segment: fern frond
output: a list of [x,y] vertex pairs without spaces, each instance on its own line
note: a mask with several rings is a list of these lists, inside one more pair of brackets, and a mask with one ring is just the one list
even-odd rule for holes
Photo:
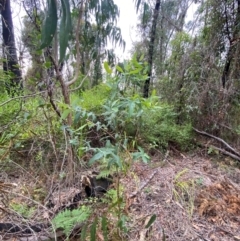
[[52,221],[54,229],[56,230],[59,228],[63,229],[64,234],[65,234],[68,238],[71,233],[74,227],[78,224],[83,222],[87,220],[91,213],[90,208],[85,206],[80,207],[82,208],[71,210],[66,210],[57,214],[55,218]]
[[106,178],[112,175],[113,173],[113,171],[109,169],[103,169],[105,170],[101,170],[99,174],[97,175],[97,179],[104,178]]

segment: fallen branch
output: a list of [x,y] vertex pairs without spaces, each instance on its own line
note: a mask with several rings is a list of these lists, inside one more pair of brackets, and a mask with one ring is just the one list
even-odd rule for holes
[[218,147],[211,145],[212,148],[217,150],[223,153],[224,154],[229,156],[232,157],[232,158],[237,160],[240,161],[240,157],[232,153]]
[[226,142],[222,139],[218,137],[215,136],[203,131],[200,131],[195,128],[193,128],[193,130],[202,135],[204,135],[212,138],[218,141],[226,146],[226,148],[233,152],[233,154],[222,149],[220,150],[222,150],[239,158],[240,160],[240,153],[239,153],[232,147]]

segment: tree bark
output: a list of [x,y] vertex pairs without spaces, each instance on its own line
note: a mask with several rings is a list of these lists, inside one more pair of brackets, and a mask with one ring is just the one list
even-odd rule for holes
[[[230,74],[231,70],[230,66],[231,68],[232,59],[233,61],[235,50],[236,52],[237,45],[239,45],[239,37],[238,37],[240,30],[239,24],[240,20],[240,0],[237,0],[237,10],[234,24],[233,28],[232,39],[229,39],[230,43],[229,49],[227,55],[226,60],[223,71],[222,76],[222,87],[225,88],[226,86],[226,82],[228,81]],[[228,36],[230,36],[229,30],[227,27]],[[226,21],[227,26],[228,26],[227,22],[227,18]],[[227,14],[226,12],[225,14]],[[237,69],[236,71],[238,71]]]
[[6,83],[8,93],[14,94],[15,93],[22,89],[22,84],[21,82],[22,76],[20,68],[18,64],[17,52],[16,49],[14,33],[12,17],[11,9],[10,0],[1,0],[0,3],[0,9],[2,17],[2,25],[3,47],[3,51],[5,59],[3,63],[3,69],[5,73],[9,73],[10,71],[11,76],[10,83]]
[[148,98],[149,94],[150,81],[151,81],[152,74],[153,60],[154,44],[156,36],[156,32],[157,20],[159,15],[159,11],[161,3],[161,0],[156,0],[153,17],[152,26],[150,36],[150,41],[148,55],[148,62],[149,68],[148,73],[148,77],[145,82],[144,86],[143,95],[144,98]]

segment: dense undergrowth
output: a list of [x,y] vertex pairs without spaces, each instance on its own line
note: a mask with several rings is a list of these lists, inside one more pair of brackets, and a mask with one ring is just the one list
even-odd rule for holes
[[[144,80],[145,66],[134,59],[122,66],[117,66],[115,73],[105,62],[105,68],[107,73],[105,81],[91,89],[83,91],[79,94],[71,93],[71,105],[66,105],[61,98],[54,99],[55,105],[50,104],[48,96],[43,93],[34,96],[28,95],[18,96],[11,98],[7,93],[1,92],[0,115],[0,160],[1,170],[8,173],[15,173],[23,170],[26,175],[34,176],[36,183],[32,186],[23,186],[20,191],[22,196],[26,195],[28,202],[22,201],[10,200],[9,207],[26,221],[35,217],[38,209],[38,204],[46,206],[46,198],[54,183],[62,188],[80,183],[79,173],[83,173],[87,170],[92,170],[97,173],[97,179],[108,178],[114,183],[111,189],[104,196],[100,198],[101,202],[90,198],[88,204],[72,209],[68,209],[57,213],[52,217],[51,224],[55,231],[62,229],[66,237],[72,239],[74,227],[81,227],[81,235],[80,240],[90,239],[95,241],[97,230],[103,234],[102,240],[121,240],[127,237],[129,218],[125,210],[127,205],[124,192],[127,187],[121,184],[121,178],[134,174],[130,171],[134,162],[141,161],[147,164],[151,158],[152,150],[161,153],[168,153],[169,148],[180,151],[188,151],[195,148],[195,137],[193,133],[190,112],[184,117],[182,113],[178,113],[176,105],[168,103],[157,96],[154,90],[147,100],[139,94]],[[177,199],[182,198],[181,193],[187,192],[194,187],[195,183],[180,182],[177,175],[174,181],[175,188],[173,192]],[[74,151],[71,161],[73,168],[69,170],[68,146]],[[151,227],[157,216],[153,213],[146,223],[146,227]],[[72,118],[72,126],[66,125],[69,114]],[[193,210],[193,198],[188,207],[191,214]],[[61,114],[60,118],[56,112],[56,107]],[[42,221],[39,217],[34,221]],[[70,175],[74,179],[69,179]]]
[[[144,66],[134,61],[125,66],[125,69],[118,67],[119,74],[113,76],[109,66],[105,66],[108,73],[106,81],[90,90],[83,91],[80,95],[71,94],[71,106],[65,105],[61,99],[55,101],[58,109],[62,112],[60,119],[46,96],[42,95],[27,98],[21,97],[11,98],[5,93],[1,93],[0,116],[1,121],[0,140],[0,156],[1,164],[8,163],[4,168],[11,167],[16,170],[20,167],[26,169],[47,183],[53,175],[55,179],[64,183],[70,173],[67,167],[67,148],[69,144],[74,152],[73,160],[75,171],[88,168],[92,166],[99,171],[99,177],[116,176],[115,188],[110,190],[103,201],[108,206],[113,217],[108,216],[109,212],[102,212],[101,217],[94,219],[95,214],[93,206],[91,213],[88,207],[59,214],[54,219],[55,228],[63,228],[67,236],[71,235],[71,230],[76,223],[84,222],[88,219],[90,223],[82,232],[82,236],[86,235],[88,228],[90,228],[91,237],[94,237],[96,230],[100,225],[107,241],[109,221],[115,223],[112,227],[117,230],[112,234],[115,238],[127,232],[127,217],[124,212],[124,200],[123,196],[124,188],[120,183],[121,175],[127,175],[133,161],[142,161],[146,163],[150,160],[148,150],[153,149],[166,150],[170,144],[181,150],[187,150],[193,147],[193,136],[190,122],[178,124],[178,116],[173,106],[160,101],[153,91],[151,97],[147,99],[141,97],[138,92],[142,85]],[[25,206],[22,210],[18,205],[12,204],[11,207],[16,211],[27,217],[32,217],[35,208]],[[31,198],[36,202],[42,202],[48,190],[41,190],[41,195],[34,190]],[[68,115],[72,115],[73,121],[72,126],[67,126],[65,121]],[[148,225],[150,226],[154,221],[154,214]],[[72,175],[77,174],[73,171]]]

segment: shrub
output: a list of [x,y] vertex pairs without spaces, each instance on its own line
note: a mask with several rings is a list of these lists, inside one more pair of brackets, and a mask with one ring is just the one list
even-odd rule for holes
[[87,110],[88,111],[93,111],[97,113],[101,111],[101,108],[104,103],[110,94],[111,88],[105,84],[100,84],[91,89],[87,90],[83,92],[81,98],[80,98],[77,96],[76,95],[72,97],[73,103],[72,105],[74,106],[78,105]]
[[186,124],[180,125],[176,124],[177,115],[174,111],[174,107],[164,104],[163,104],[157,109],[146,109],[143,114],[142,119],[142,127],[140,131],[141,138],[143,136],[144,141],[156,144],[161,147],[167,148],[170,142],[174,144],[179,148],[183,150],[189,149],[191,147],[192,133],[192,128],[190,124]]

